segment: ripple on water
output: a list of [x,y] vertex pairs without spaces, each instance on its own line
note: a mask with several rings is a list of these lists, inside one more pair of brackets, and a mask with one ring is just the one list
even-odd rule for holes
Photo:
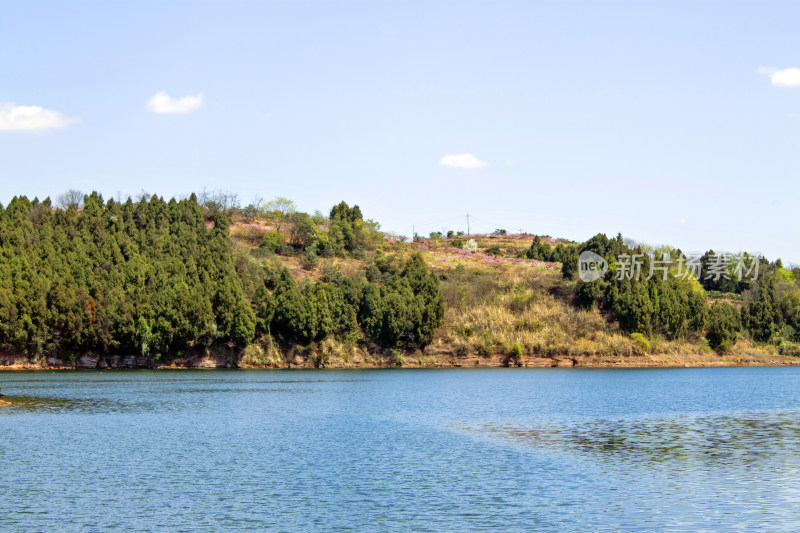
[[536,427],[528,427],[511,424],[486,424],[466,427],[467,431],[501,440],[533,450],[558,453],[575,453],[594,456],[605,461],[611,461],[648,464],[667,463],[674,465],[684,462],[692,464],[696,460],[728,462],[734,460],[743,465],[759,462],[787,451],[800,450],[800,411],[788,410],[775,412],[748,412],[708,415],[687,415],[664,417],[645,417],[593,420],[574,422],[548,422]]
[[0,410],[0,531],[221,531],[226,530],[496,531],[800,531],[800,380],[800,369],[647,370],[643,371],[566,371],[280,372],[236,371],[21,373],[0,375],[10,405]]

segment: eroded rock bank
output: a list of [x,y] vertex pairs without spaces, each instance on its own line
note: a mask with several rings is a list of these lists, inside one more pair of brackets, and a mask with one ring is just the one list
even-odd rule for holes
[[457,355],[448,353],[428,354],[373,354],[363,353],[350,357],[333,357],[316,354],[299,354],[290,352],[269,360],[251,361],[232,350],[197,352],[163,362],[139,355],[113,355],[90,353],[70,359],[55,356],[39,357],[30,357],[24,354],[0,353],[0,370],[34,370],[175,369],[270,368],[274,369],[331,368],[345,369],[370,368],[536,368],[556,367],[561,368],[681,367],[742,366],[777,366],[800,365],[800,358],[756,353],[743,356],[719,356],[713,353],[686,355],[667,355],[621,356],[597,355],[553,356],[496,354],[487,356],[469,355]]

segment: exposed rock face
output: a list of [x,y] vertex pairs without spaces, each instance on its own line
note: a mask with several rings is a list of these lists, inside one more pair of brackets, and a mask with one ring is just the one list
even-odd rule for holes
[[224,367],[224,362],[219,362],[215,360],[210,357],[204,357],[204,358],[191,362],[191,366],[198,368],[217,368]]
[[151,365],[147,357],[141,356],[130,355],[122,357],[118,364],[120,368],[145,368],[151,366]]
[[91,369],[97,368],[99,358],[97,355],[90,353],[83,355],[77,359],[76,364],[76,368]]
[[[111,355],[88,353],[75,358],[67,358],[61,355],[31,356],[18,352],[0,351],[0,369],[7,370],[64,369],[125,369],[148,368],[195,368],[204,369],[227,368],[379,368],[398,367],[396,355],[364,352],[353,358],[318,359],[314,354],[308,355],[290,351],[279,358],[271,359],[263,364],[241,361],[242,353],[233,349],[215,350],[202,349],[179,358],[157,361],[141,355]],[[715,354],[699,354],[680,357],[636,356],[621,357],[579,356],[560,355],[556,356],[492,354],[479,356],[475,354],[459,355],[443,352],[431,354],[414,354],[404,357],[402,367],[408,368],[462,367],[469,368],[512,367],[639,367],[774,365],[800,365],[800,357],[776,356],[745,359],[722,359]]]

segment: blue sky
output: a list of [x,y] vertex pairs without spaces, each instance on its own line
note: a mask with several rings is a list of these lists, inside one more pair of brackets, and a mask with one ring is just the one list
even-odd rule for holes
[[359,204],[366,216],[401,234],[464,228],[470,212],[473,232],[503,228],[583,240],[600,231],[654,244],[669,243],[688,251],[754,251],[800,264],[800,72],[799,3],[692,2],[70,2],[7,2],[0,4],[0,203],[20,194],[43,197],[72,188],[112,195],[146,191],[169,197],[207,188],[234,190],[245,204],[254,195],[291,197],[301,209],[326,211],[341,200]]

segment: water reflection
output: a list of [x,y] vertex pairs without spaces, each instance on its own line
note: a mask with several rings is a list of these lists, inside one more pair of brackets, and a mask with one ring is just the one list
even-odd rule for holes
[[0,374],[11,405],[0,409],[0,531],[226,531],[230,530],[469,531],[800,531],[800,383],[800,368],[626,372],[506,371],[125,371]]
[[5,404],[0,410],[0,414],[37,413],[48,414],[70,412],[84,414],[111,413],[119,413],[129,411],[137,406],[107,399],[97,398],[36,397],[32,396],[15,396],[4,396]]
[[297,398],[341,393],[349,390],[348,386],[376,382],[375,375],[333,372],[322,374],[296,373],[284,371],[168,371],[127,370],[123,371],[89,371],[27,372],[0,374],[8,395],[6,404],[0,404],[0,416],[27,414],[96,414],[195,413],[238,402],[252,406],[280,400],[285,396]]
[[543,452],[569,452],[597,456],[602,460],[624,461],[651,464],[701,460],[705,462],[736,462],[740,465],[762,462],[766,458],[781,454],[791,453],[800,448],[800,411],[791,410],[776,412],[750,412],[708,416],[693,416],[685,415],[666,418],[644,418],[588,421],[544,425],[540,427],[521,427],[513,425],[491,425],[471,426],[466,430]]

